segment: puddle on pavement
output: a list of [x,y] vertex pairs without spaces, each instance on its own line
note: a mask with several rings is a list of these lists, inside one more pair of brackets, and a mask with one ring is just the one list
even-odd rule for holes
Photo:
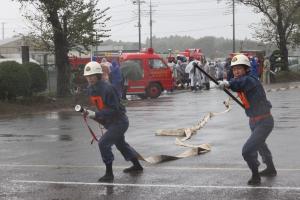
[[62,112],[53,112],[47,113],[45,117],[46,119],[57,120],[66,120],[70,119],[70,111],[64,111],[66,112],[60,111]]
[[160,97],[156,99],[143,99],[145,100],[139,99],[134,99],[127,102],[127,107],[141,107],[148,106],[146,107],[151,106],[157,106],[159,104],[165,102],[163,103],[168,103],[172,102],[172,100],[173,98],[169,96],[163,96],[165,97]]
[[9,134],[0,134],[0,141],[11,141],[9,142],[18,141],[42,141],[46,142],[55,141],[73,141],[72,136],[66,134],[58,135],[54,134],[42,135],[28,135],[30,134],[25,135]]
[[[32,115],[25,115],[10,121],[0,121],[1,128],[0,131],[0,141],[13,142],[18,141],[22,142],[27,141],[50,142],[61,141],[72,141],[73,139],[70,133],[72,129],[69,124],[63,123],[58,123],[55,121],[69,121],[71,118],[70,112],[51,112],[46,114]],[[47,127],[43,127],[43,123],[48,124],[54,124]],[[35,128],[34,130],[30,131],[30,126],[34,126]],[[28,127],[28,121],[30,125]],[[46,121],[44,122],[44,118]]]
[[277,129],[282,129],[280,130],[285,129],[294,129],[298,127],[294,126],[276,126],[276,124],[274,128]]

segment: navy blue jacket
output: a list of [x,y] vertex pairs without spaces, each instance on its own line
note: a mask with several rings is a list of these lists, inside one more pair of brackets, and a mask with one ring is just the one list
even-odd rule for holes
[[251,68],[250,66],[250,71],[251,75],[252,75],[258,78],[259,76],[259,65],[255,58],[253,57],[250,62]]
[[[260,82],[255,76],[247,74],[247,75],[243,76],[239,78],[233,78],[229,81],[230,87],[230,89],[241,94],[245,97],[245,99],[241,99],[243,104],[246,108],[245,109],[246,115],[249,117],[253,117],[266,114],[270,112],[272,106],[270,102],[267,100],[265,92]],[[248,102],[248,106],[245,106],[247,104]]]
[[110,83],[102,80],[100,80],[94,85],[89,86],[87,91],[90,98],[91,103],[97,107],[96,116],[96,120],[100,123],[106,128],[110,125],[118,120],[122,119],[127,120],[126,111],[125,107],[120,103],[120,100],[116,90]]

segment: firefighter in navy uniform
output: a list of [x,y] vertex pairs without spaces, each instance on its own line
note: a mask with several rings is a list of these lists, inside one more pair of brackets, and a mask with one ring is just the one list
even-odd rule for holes
[[[233,57],[231,62],[231,66],[234,77],[228,81],[219,81],[219,88],[229,88],[237,93],[245,108],[246,115],[249,117],[249,124],[252,133],[244,145],[242,151],[243,157],[252,172],[252,176],[248,182],[249,185],[259,185],[261,181],[261,176],[276,176],[277,172],[273,163],[272,155],[266,143],[267,138],[271,132],[274,126],[273,118],[270,111],[272,106],[270,102],[267,100],[265,92],[260,82],[257,78],[250,74],[250,63],[247,56],[241,54]],[[258,172],[259,163],[258,158],[258,152],[261,156],[263,161],[267,167],[262,172]]]
[[120,104],[120,100],[116,90],[114,88],[110,83],[101,79],[102,71],[101,65],[98,63],[93,61],[88,63],[87,63],[84,69],[84,75],[87,80],[89,84],[88,89],[88,94],[90,98],[92,104],[97,107],[97,111],[86,110],[85,115],[90,118],[102,124],[107,130],[104,134],[99,140],[98,143],[102,159],[106,166],[106,171],[105,175],[98,180],[99,182],[112,181],[114,178],[112,167],[112,165],[114,158],[111,148],[114,144],[121,153],[127,161],[131,161],[133,164],[132,166],[123,170],[124,173],[128,173],[133,172],[142,171],[143,169],[138,160],[136,151],[125,141],[125,133],[128,128],[129,124],[128,119],[126,115],[126,111],[124,106]]

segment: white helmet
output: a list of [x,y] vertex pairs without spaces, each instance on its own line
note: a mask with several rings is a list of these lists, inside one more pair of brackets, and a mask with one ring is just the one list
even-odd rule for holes
[[84,72],[84,76],[87,76],[95,74],[102,74],[103,72],[101,66],[98,62],[92,61],[90,62],[85,65]]
[[237,54],[239,55],[236,55],[232,58],[231,63],[231,67],[238,65],[243,65],[249,67],[250,67],[250,62],[247,56],[246,56],[242,54]]

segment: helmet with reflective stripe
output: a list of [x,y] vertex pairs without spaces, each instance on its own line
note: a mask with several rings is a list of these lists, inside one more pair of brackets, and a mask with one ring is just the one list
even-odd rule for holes
[[92,61],[90,62],[85,65],[84,72],[84,76],[87,76],[95,74],[102,74],[103,72],[101,66],[98,62]]
[[242,65],[246,67],[250,67],[250,62],[247,56],[246,56],[242,54],[237,54],[239,55],[236,55],[232,58],[231,63],[231,67],[238,65]]

